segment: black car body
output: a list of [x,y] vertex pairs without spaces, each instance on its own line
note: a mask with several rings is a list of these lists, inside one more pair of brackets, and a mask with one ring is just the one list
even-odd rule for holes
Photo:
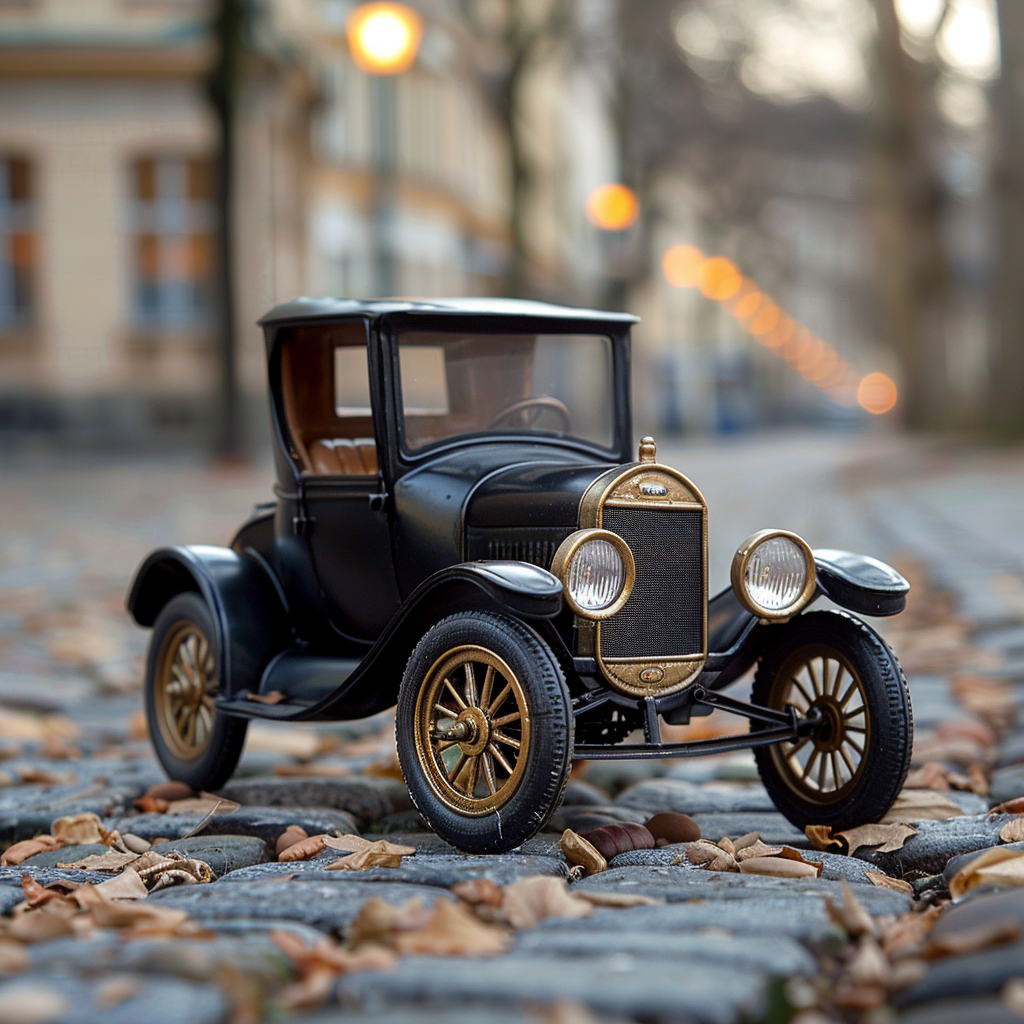
[[[659,464],[650,438],[634,458],[630,403],[630,316],[508,300],[374,301],[300,299],[275,308],[264,318],[276,473],[275,501],[256,509],[228,548],[188,547],[158,549],[142,564],[129,594],[128,607],[139,625],[156,627],[147,680],[151,733],[169,774],[210,789],[234,769],[248,718],[300,721],[360,718],[399,705],[399,754],[416,803],[433,826],[463,848],[508,848],[487,824],[496,793],[534,787],[509,754],[555,742],[555,792],[514,812],[530,820],[513,838],[537,830],[556,805],[572,758],[670,756],[756,745],[763,774],[779,776],[773,796],[794,820],[835,820],[884,814],[896,792],[865,802],[870,744],[897,743],[899,758],[888,766],[898,792],[909,755],[909,704],[895,660],[874,633],[848,615],[804,611],[819,594],[862,615],[891,615],[902,609],[908,585],[894,570],[873,559],[836,551],[815,551],[782,530],[759,533],[737,553],[732,587],[707,600],[707,505],[697,487],[676,470]],[[504,732],[489,723],[472,664],[451,669],[462,682],[445,681],[437,720],[424,718],[416,696],[432,666],[412,672],[426,637],[443,622],[468,629],[473,643],[437,648],[481,651],[486,678],[517,677]],[[659,720],[680,723],[719,706],[750,718],[751,734],[688,744],[661,743]],[[528,667],[517,673],[509,663],[536,640],[559,693],[565,743],[541,735],[542,710]],[[778,672],[808,682],[815,669],[784,660],[823,646],[833,651],[835,682],[801,699]],[[857,679],[865,723],[855,772],[841,701],[841,673]],[[769,675],[750,705],[719,693],[760,659]],[[894,686],[907,713],[874,729],[872,686]],[[779,607],[761,608],[746,592],[778,578],[798,596]],[[440,780],[416,793],[416,758]],[[158,621],[175,599],[184,608],[169,626]],[[490,645],[479,638],[496,623],[506,632]],[[644,742],[621,743],[633,730],[643,730]],[[798,751],[822,749],[809,767]],[[829,680],[828,659],[816,671]]]

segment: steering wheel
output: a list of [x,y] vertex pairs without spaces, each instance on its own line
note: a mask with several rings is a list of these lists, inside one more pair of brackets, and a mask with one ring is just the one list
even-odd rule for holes
[[488,424],[488,429],[503,427],[511,429],[533,429],[548,414],[558,421],[557,432],[570,433],[572,424],[571,412],[563,402],[550,396],[537,396],[515,402],[498,413]]

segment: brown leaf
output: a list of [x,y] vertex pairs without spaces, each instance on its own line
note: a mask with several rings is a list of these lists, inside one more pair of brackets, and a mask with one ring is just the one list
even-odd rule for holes
[[815,850],[836,852],[845,849],[845,844],[842,840],[834,839],[831,835],[831,830],[829,826],[819,825],[807,825],[804,830],[806,836]]
[[267,705],[275,705],[282,702],[286,699],[286,695],[280,691],[273,690],[266,694],[262,694],[250,692],[245,693],[247,700]]
[[125,853],[111,849],[100,855],[90,855],[77,861],[67,863],[63,862],[58,863],[57,867],[87,871],[119,871],[138,859],[139,855],[134,853]]
[[279,862],[291,862],[311,859],[320,853],[324,848],[325,834],[318,835],[301,839],[285,848],[278,856]]
[[866,871],[865,875],[872,884],[876,886],[893,890],[912,897],[914,893],[913,887],[910,883],[902,879],[897,879],[880,872]]
[[922,920],[924,915],[911,912],[899,917],[885,928],[882,938],[882,947],[886,954],[893,959],[918,954],[924,945],[927,935],[926,921]]
[[707,870],[718,871],[738,871],[738,866],[734,857],[723,850],[717,845],[706,840],[700,840],[691,844],[687,844],[685,856],[691,863],[705,866]]
[[755,831],[746,834],[733,841],[734,848],[737,854],[759,842],[760,842],[760,833]]
[[64,845],[101,844],[108,833],[102,827],[101,819],[93,812],[84,812],[79,814],[56,819],[51,825],[51,833]]
[[965,955],[982,951],[993,947],[1018,942],[1022,933],[1021,925],[1016,919],[1009,918],[991,922],[962,931],[931,938],[922,955],[927,959],[937,959],[945,957]]
[[962,809],[956,804],[932,790],[903,788],[890,810],[883,819],[885,824],[924,820],[943,820],[964,815]]
[[862,847],[879,847],[879,852],[892,852],[902,848],[911,837],[917,834],[917,830],[910,825],[900,822],[879,824],[868,824],[836,833],[832,838],[841,840],[848,854],[852,855]]
[[0,938],[0,976],[5,976],[20,973],[28,969],[31,964],[31,957],[27,949],[19,942],[6,938]]
[[740,862],[739,867],[740,872],[746,874],[753,874],[787,878],[818,877],[821,867],[801,860],[797,861],[782,857],[770,857],[751,857]]
[[735,845],[729,837],[724,837],[716,843],[717,846],[730,856],[734,856],[736,852]]
[[358,835],[347,834],[339,837],[327,835],[324,839],[324,845],[330,849],[352,853],[357,853],[368,850],[378,851],[382,849],[380,844],[384,842],[386,852],[399,856],[410,856],[416,853],[415,847],[391,843],[386,841],[369,841]]
[[1008,843],[1024,841],[1024,817],[1017,817],[1003,825],[1000,830],[999,837],[1001,842]]
[[828,896],[825,897],[826,909],[831,920],[838,924],[849,934],[855,936],[867,935],[874,936],[877,931],[874,921],[854,894],[848,883],[844,879],[842,883],[843,901],[838,907]]
[[776,856],[782,853],[783,846],[771,846],[764,844],[759,838],[754,842],[737,851],[736,855],[736,861],[741,862],[751,858]]
[[483,878],[474,878],[457,883],[451,887],[451,891],[461,900],[472,906],[479,906],[500,907],[503,899],[503,891],[496,883],[489,879]]
[[29,840],[24,840],[11,846],[0,855],[0,866],[17,866],[27,859],[39,853],[57,849],[63,845],[56,837],[49,835],[42,835]]
[[133,802],[136,809],[143,813],[166,813],[170,803],[165,799],[154,797],[147,794]]
[[891,969],[887,958],[878,944],[872,936],[865,934],[847,970],[848,976],[857,986],[878,986],[888,987],[891,977]]
[[373,777],[386,778],[390,778],[404,783],[404,777],[396,755],[392,755],[390,758],[373,762],[366,766],[363,770],[363,774]]
[[533,928],[540,922],[549,918],[564,918],[571,919],[587,917],[593,913],[593,905],[570,894],[563,879],[549,876],[531,876],[518,880],[505,888],[502,909],[504,916],[515,929]]
[[167,810],[168,815],[195,814],[228,814],[238,810],[241,805],[239,803],[221,798],[209,793],[203,792],[199,796],[178,800],[170,801]]
[[308,834],[306,830],[298,825],[290,825],[280,834],[276,842],[276,854],[279,858],[283,851],[294,845],[304,839],[308,838]]
[[559,846],[569,864],[581,866],[587,874],[595,874],[607,870],[607,861],[597,849],[588,841],[570,829],[565,829],[559,841]]
[[989,814],[1024,814],[1024,795],[1002,803],[992,808]]
[[56,889],[43,886],[26,873],[22,876],[20,884],[25,895],[24,905],[30,908],[41,906],[53,899],[64,898],[64,894]]
[[575,898],[581,899],[597,907],[622,909],[638,906],[649,906],[662,905],[664,900],[633,893],[622,893],[602,891],[580,891],[573,894]]
[[122,901],[104,901],[91,906],[88,911],[96,925],[128,930],[135,936],[149,936],[187,934],[182,928],[189,922],[187,911],[149,902]]
[[377,898],[369,898],[349,925],[346,933],[350,946],[354,949],[366,944],[391,945],[393,933],[397,930],[414,930],[423,926],[429,920],[431,912],[423,907],[421,900],[417,897],[398,907]]
[[1017,887],[1024,886],[1024,853],[1002,847],[996,847],[986,851],[958,871],[949,882],[950,895],[955,899],[982,885],[990,885],[1004,887]]
[[113,1008],[141,994],[145,986],[143,980],[137,976],[126,974],[118,974],[107,977],[97,985],[94,994],[94,999],[97,1005],[105,1009]]
[[[510,945],[510,937],[506,931],[482,922],[463,904],[444,899],[438,899],[425,925],[415,930],[396,931],[393,936],[394,949],[404,955],[467,956],[491,956],[505,953]],[[587,913],[592,910],[587,904]]]
[[401,866],[403,852],[412,848],[390,843],[385,840],[380,840],[357,852],[352,853],[325,866],[325,870],[350,870],[359,871],[377,867],[397,868]]
[[15,769],[20,782],[24,784],[65,785],[74,782],[76,778],[75,773],[55,772],[39,767],[20,765]]
[[949,774],[942,764],[930,760],[908,774],[905,783],[905,787],[930,789],[940,791],[948,791],[951,787]]
[[68,1016],[72,1010],[72,1006],[66,997],[53,989],[37,983],[31,984],[23,983],[5,988],[0,1019],[6,1024],[50,1024]]

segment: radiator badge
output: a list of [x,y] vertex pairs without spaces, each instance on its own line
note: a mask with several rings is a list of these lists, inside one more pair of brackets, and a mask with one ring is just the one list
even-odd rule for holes
[[639,485],[639,491],[641,495],[648,497],[663,497],[667,496],[668,492],[667,486],[661,483],[649,482],[641,482]]
[[655,666],[644,668],[639,674],[639,678],[642,683],[652,684],[660,682],[664,677],[664,671],[661,667]]

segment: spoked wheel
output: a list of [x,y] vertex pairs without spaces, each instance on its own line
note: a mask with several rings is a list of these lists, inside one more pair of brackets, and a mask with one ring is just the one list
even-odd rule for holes
[[463,613],[443,620],[429,631],[412,654],[403,679],[396,718],[396,735],[401,768],[417,808],[434,830],[453,845],[470,852],[501,852],[519,845],[541,828],[560,801],[571,765],[572,721],[566,684],[553,653],[536,634],[517,621],[486,613]]
[[187,783],[197,790],[219,788],[229,779],[241,755],[247,729],[247,721],[221,715],[216,711],[215,698],[219,684],[213,620],[205,602],[198,594],[189,592],[176,595],[159,614],[154,625],[149,651],[146,682],[146,710],[150,736],[159,760],[171,778]]
[[754,703],[778,710],[795,709],[801,717],[817,718],[819,724],[811,735],[754,750],[761,778],[780,811],[801,828],[811,823],[845,828],[880,820],[893,804],[906,778],[912,750],[913,721],[909,695],[900,666],[885,642],[864,623],[844,613],[818,612],[804,615],[779,629],[785,630],[781,643],[763,658],[756,675],[752,695]]

